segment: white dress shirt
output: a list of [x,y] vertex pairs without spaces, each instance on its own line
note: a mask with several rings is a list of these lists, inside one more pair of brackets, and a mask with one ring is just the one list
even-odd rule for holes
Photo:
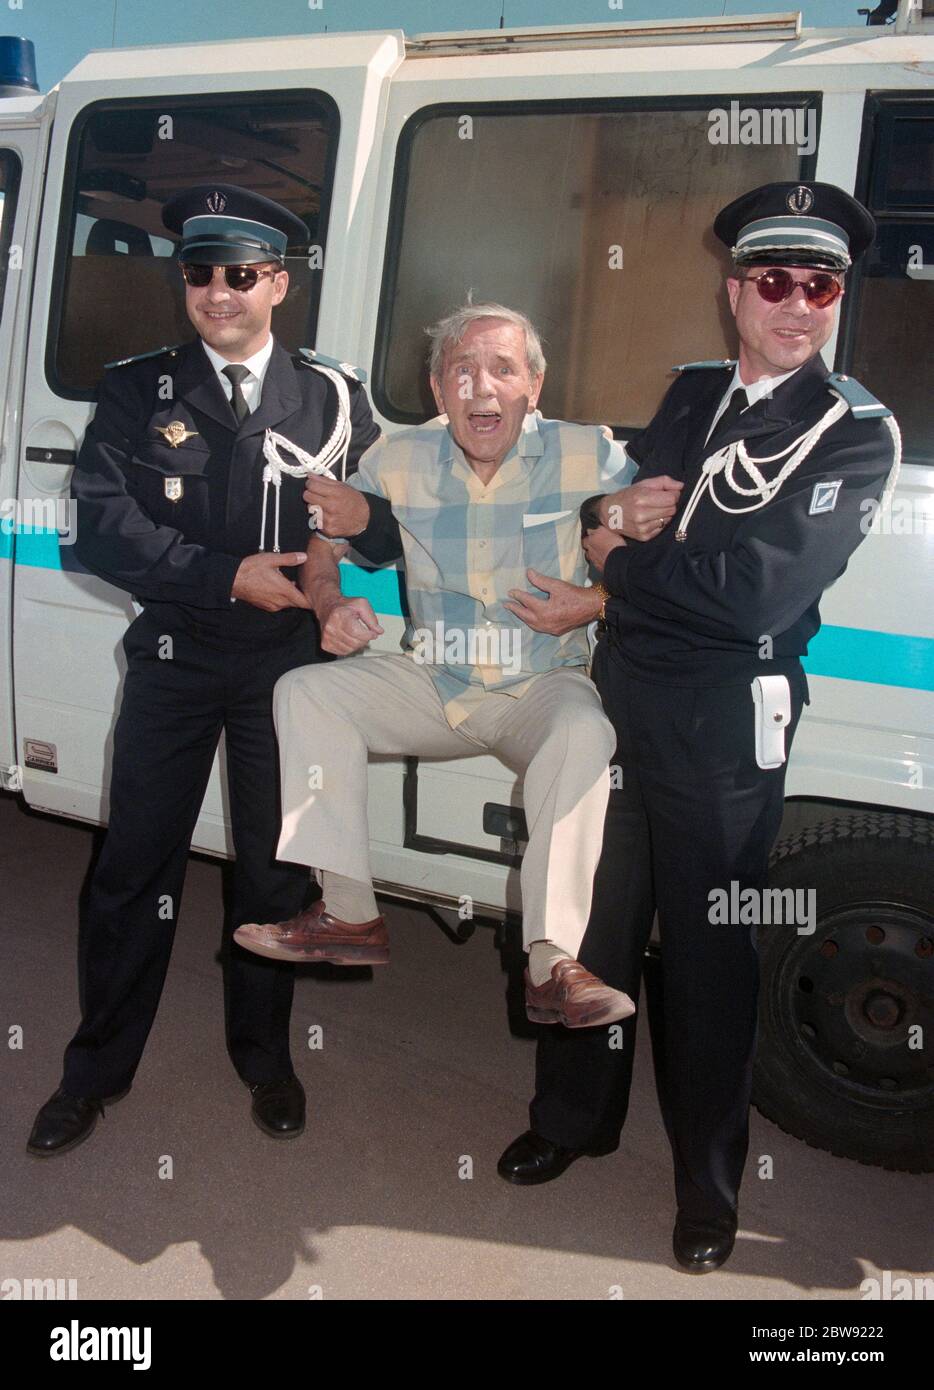
[[[252,414],[260,404],[263,382],[273,350],[274,340],[271,334],[265,345],[255,354],[241,363],[250,373],[249,377],[244,378],[241,387],[245,401]],[[204,350],[217,374],[222,388],[228,401],[232,400],[233,384],[223,373],[225,368],[236,364],[218,354],[202,339]]]
[[743,382],[740,375],[739,364],[737,363],[732,378],[716,412],[706,439],[709,440],[718,421],[726,409],[734,391],[740,388],[746,391],[749,406],[753,405],[761,399],[771,395],[778,386],[796,373],[800,368],[794,369],[790,372],[772,377],[761,377],[748,384]]

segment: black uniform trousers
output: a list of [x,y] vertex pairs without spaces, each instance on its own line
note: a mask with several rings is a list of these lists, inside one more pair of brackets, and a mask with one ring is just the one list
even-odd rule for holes
[[[165,633],[163,624],[144,611],[128,630],[123,641],[128,663],[122,703],[114,735],[109,829],[91,883],[78,937],[82,1021],[65,1054],[63,1086],[71,1095],[106,1098],[130,1086],[158,1007],[178,920],[188,852],[221,733],[225,732],[229,798],[234,852],[232,902],[222,939],[227,1046],[238,1073],[249,1084],[282,1078],[292,1073],[288,1035],[295,967],[258,957],[231,942],[233,930],[245,921],[281,921],[303,908],[310,884],[307,868],[277,862],[275,854],[280,828],[278,756],[272,713],[272,688],[284,672],[319,659],[315,626],[308,614],[289,638],[234,647],[218,639],[183,631]],[[160,643],[171,636],[172,658],[160,659]],[[190,923],[190,927],[213,930],[213,924]]]
[[[748,1145],[748,1118],[757,1021],[758,963],[755,926],[711,924],[711,889],[765,888],[769,854],[782,818],[785,767],[762,771],[755,761],[754,705],[749,684],[716,688],[684,688],[646,682],[626,673],[610,633],[599,640],[592,673],[619,740],[613,763],[621,769],[622,786],[611,790],[590,918],[579,956],[584,967],[638,1001],[644,953],[657,910],[661,943],[661,1020],[652,1018],[659,1100],[673,1155],[678,1208],[687,1216],[702,1219],[734,1214]],[[637,1019],[635,1015],[618,1026],[569,1031],[559,1026],[543,1028],[537,1050],[536,1093],[530,1109],[532,1129],[554,1142],[575,1149],[617,1146],[628,1107]],[[801,667],[791,678],[792,723],[786,731],[786,753],[808,691]]]

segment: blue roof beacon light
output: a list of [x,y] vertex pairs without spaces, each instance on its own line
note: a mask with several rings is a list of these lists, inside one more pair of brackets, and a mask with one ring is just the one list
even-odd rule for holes
[[38,93],[34,44],[30,39],[6,36],[0,38],[0,98],[22,96],[31,93]]

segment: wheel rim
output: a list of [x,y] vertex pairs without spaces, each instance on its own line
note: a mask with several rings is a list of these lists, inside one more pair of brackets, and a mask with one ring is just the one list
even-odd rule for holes
[[934,1071],[925,1058],[931,1053],[921,1045],[934,1027],[934,919],[902,905],[861,904],[848,906],[819,919],[813,936],[800,938],[787,952],[779,974],[776,1001],[785,1033],[834,1092],[891,1107],[893,1100],[908,1109],[929,1103]]

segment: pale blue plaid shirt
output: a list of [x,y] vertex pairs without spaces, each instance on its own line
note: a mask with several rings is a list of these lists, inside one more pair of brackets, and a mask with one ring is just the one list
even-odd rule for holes
[[365,454],[348,485],[387,498],[400,525],[410,619],[402,643],[426,664],[452,728],[469,715],[490,691],[519,696],[537,676],[561,666],[589,666],[590,650],[585,626],[560,636],[536,632],[503,606],[510,589],[534,590],[526,568],[581,586],[588,581],[588,566],[581,547],[579,508],[589,496],[618,490],[631,482],[637,468],[620,444],[607,438],[599,427],[544,419],[536,412],[527,414],[520,437],[488,484],[477,478],[451,434],[444,416],[377,441]]

